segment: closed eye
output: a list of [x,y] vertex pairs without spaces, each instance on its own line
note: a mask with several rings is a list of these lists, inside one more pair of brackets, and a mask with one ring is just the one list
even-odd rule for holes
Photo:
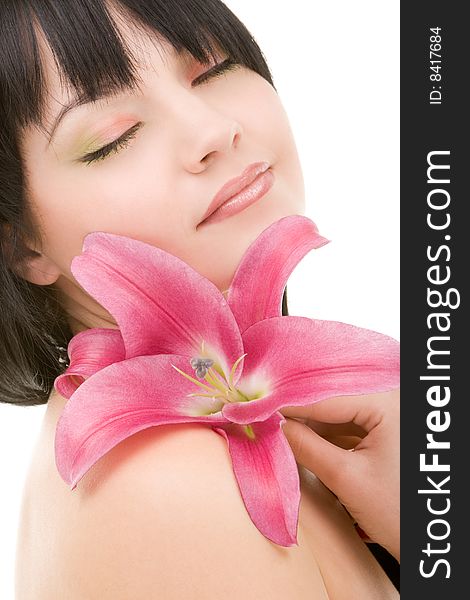
[[[102,160],[112,153],[115,153],[128,146],[130,142],[135,136],[142,123],[137,123],[116,140],[97,150],[83,156],[79,161],[88,165],[95,162]],[[194,87],[221,75],[240,66],[238,63],[229,58],[215,65],[197,77],[192,81],[191,86]]]
[[91,153],[85,155],[78,161],[88,164],[104,159],[110,154],[114,152],[118,152],[121,148],[127,147],[130,142],[135,136],[142,123],[139,122],[132,127],[116,140],[97,150]]
[[221,75],[240,66],[238,63],[229,58],[215,65],[207,71],[203,73],[192,81],[192,87],[193,87],[210,79]]

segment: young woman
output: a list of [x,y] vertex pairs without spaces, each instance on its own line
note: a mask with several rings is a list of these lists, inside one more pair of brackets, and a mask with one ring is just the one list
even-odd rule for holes
[[[210,430],[194,425],[150,427],[119,444],[90,470],[72,493],[57,472],[54,456],[55,427],[66,401],[53,390],[53,381],[66,367],[64,348],[75,333],[94,327],[117,328],[112,318],[75,280],[69,267],[89,232],[102,231],[128,236],[156,246],[181,258],[225,292],[248,245],[269,225],[283,216],[304,212],[304,193],[301,169],[290,126],[260,50],[242,23],[218,0],[92,0],[29,2],[7,0],[1,4],[0,117],[0,213],[1,235],[0,394],[3,401],[20,404],[48,404],[25,489],[17,551],[16,600],[178,598],[285,598],[384,599],[397,597],[396,590],[354,530],[351,520],[334,496],[306,471],[300,469],[302,494],[297,547],[283,548],[269,542],[253,525],[242,502],[225,441]],[[264,194],[242,211],[219,219],[205,219],[211,200],[226,182],[248,170],[252,175],[261,163],[267,171]]]

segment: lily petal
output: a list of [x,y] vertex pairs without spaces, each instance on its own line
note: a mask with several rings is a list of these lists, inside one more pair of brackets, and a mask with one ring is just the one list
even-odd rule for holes
[[93,375],[78,388],[65,405],[56,427],[55,446],[56,465],[61,476],[73,490],[84,475],[101,457],[122,440],[143,429],[157,425],[196,422],[209,425],[227,423],[221,412],[221,403],[210,398],[191,397],[186,394],[195,391],[195,385],[172,368],[171,363],[182,370],[188,371],[188,357],[166,355],[137,357],[112,364]]
[[250,326],[256,322],[282,314],[282,297],[288,279],[295,267],[308,252],[329,243],[329,240],[321,236],[315,223],[308,218],[300,215],[292,215],[280,219],[264,230],[247,249],[236,271],[227,294],[227,301],[237,321],[242,333]]
[[200,351],[202,339],[211,356],[216,354],[225,372],[244,351],[237,323],[224,297],[215,285],[177,257],[152,245],[128,237],[102,232],[92,232],[85,237],[82,254],[73,259],[71,269],[75,279],[116,319],[124,341],[127,358],[143,355],[174,354],[193,356]]
[[242,392],[249,393],[260,384],[269,391],[264,397],[246,402],[231,403],[224,406],[223,413],[226,418],[234,423],[245,424],[264,420],[282,407],[307,405],[329,397],[390,391],[399,387],[399,344],[395,339],[371,330],[360,328],[346,323],[293,316],[282,316],[269,319],[256,323],[243,333],[243,341],[246,354],[242,377],[237,386]]
[[113,363],[121,361],[125,358],[125,351],[122,337],[118,329],[94,328],[77,333],[70,341],[67,350],[70,359],[70,363],[65,372],[56,378],[54,384],[56,391],[64,397],[69,398],[83,382],[86,379],[98,371]]
[[279,413],[275,413],[266,421],[253,424],[254,439],[248,436],[240,425],[230,424],[213,428],[227,440],[235,474],[243,500],[253,522],[261,533],[276,544],[289,547],[297,544],[297,532],[300,497],[299,477],[296,462],[289,444],[280,426],[287,420]]

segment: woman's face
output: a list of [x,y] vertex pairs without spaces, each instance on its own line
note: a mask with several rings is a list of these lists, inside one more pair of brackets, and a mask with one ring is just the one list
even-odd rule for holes
[[[81,253],[83,239],[89,232],[100,231],[128,236],[161,248],[179,257],[225,292],[247,247],[269,225],[283,216],[304,213],[303,179],[295,144],[287,118],[277,94],[267,81],[247,68],[238,66],[222,75],[195,83],[196,78],[209,69],[186,53],[178,54],[168,43],[152,43],[144,36],[128,33],[132,48],[142,62],[139,72],[143,82],[139,89],[72,109],[61,121],[49,143],[47,135],[35,128],[28,129],[22,143],[27,170],[30,202],[44,236],[41,263],[32,277],[36,283],[50,284],[52,279],[62,298],[74,332],[91,327],[113,327],[114,321],[77,283],[69,270],[73,257]],[[242,173],[247,166],[260,161],[268,161],[275,181],[266,194],[240,212],[213,223],[200,223],[211,201],[223,184]],[[48,131],[60,110],[72,98],[61,86],[49,49],[44,44],[49,96]],[[117,151],[100,160],[86,164],[84,157],[128,134],[133,134]]]

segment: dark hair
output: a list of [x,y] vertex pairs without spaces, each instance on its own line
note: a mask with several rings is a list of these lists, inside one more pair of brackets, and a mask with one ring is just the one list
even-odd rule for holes
[[[178,51],[185,49],[199,61],[208,63],[219,47],[234,61],[252,69],[274,86],[270,72],[262,52],[247,29],[220,0],[112,0],[75,0],[71,3],[60,0],[3,0],[0,4],[0,326],[0,401],[27,406],[47,403],[55,378],[65,370],[67,345],[73,335],[53,285],[43,286],[32,284],[21,277],[21,266],[28,257],[35,254],[25,242],[41,249],[42,238],[28,202],[27,175],[20,150],[23,130],[30,125],[43,127],[47,107],[44,70],[40,55],[37,34],[40,29],[51,50],[62,80],[88,101],[96,100],[102,90],[111,93],[133,88],[138,82],[135,58],[123,38],[109,10],[111,4],[121,18],[137,27],[139,31],[165,39]],[[282,303],[282,314],[288,314],[286,291]]]

